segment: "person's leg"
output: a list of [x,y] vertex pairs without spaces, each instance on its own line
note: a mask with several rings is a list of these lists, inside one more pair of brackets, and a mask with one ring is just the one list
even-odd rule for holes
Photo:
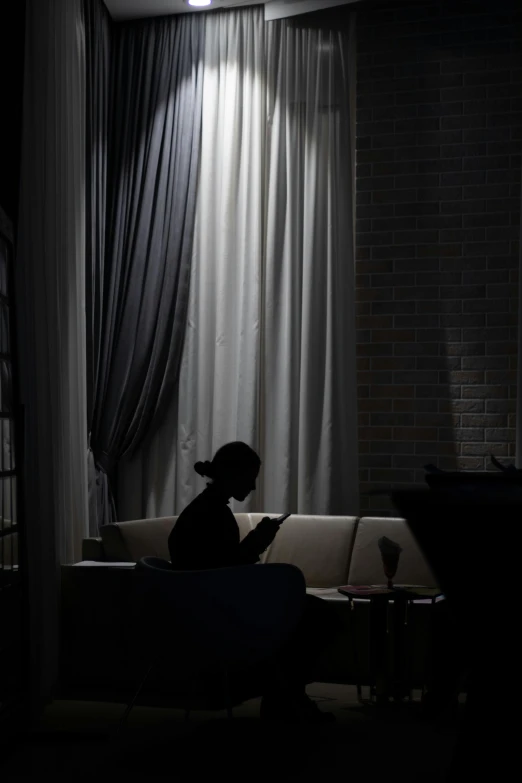
[[262,706],[262,716],[297,711],[304,719],[319,720],[328,719],[306,695],[306,685],[317,680],[318,671],[317,667],[322,650],[339,629],[338,619],[333,610],[326,601],[314,596],[307,595],[304,614],[294,634],[277,656],[273,671],[273,676],[267,683]]
[[[250,667],[242,671],[231,670],[228,682],[230,702],[235,705],[259,696],[263,697],[262,717],[317,721],[325,718],[324,714],[319,712],[314,704],[306,695],[306,685],[317,680],[317,663],[324,646],[335,634],[339,624],[336,614],[326,602],[319,598],[307,595],[304,614],[293,635],[272,661]],[[223,672],[213,671],[203,675],[203,686],[204,700],[211,709],[224,708],[225,702]]]

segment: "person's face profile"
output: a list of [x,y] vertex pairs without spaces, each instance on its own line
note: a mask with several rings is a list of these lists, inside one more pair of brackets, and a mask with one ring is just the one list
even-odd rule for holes
[[256,490],[256,482],[259,472],[259,468],[254,468],[256,469],[247,470],[238,477],[233,489],[233,498],[240,502],[244,501],[252,491]]

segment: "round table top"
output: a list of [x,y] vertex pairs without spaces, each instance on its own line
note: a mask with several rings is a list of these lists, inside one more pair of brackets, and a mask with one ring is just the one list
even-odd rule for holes
[[423,599],[435,599],[443,595],[442,591],[438,588],[429,587],[418,585],[394,585],[391,589],[384,585],[348,585],[338,588],[338,592],[351,598],[370,599],[384,597],[389,600],[394,599],[416,600]]

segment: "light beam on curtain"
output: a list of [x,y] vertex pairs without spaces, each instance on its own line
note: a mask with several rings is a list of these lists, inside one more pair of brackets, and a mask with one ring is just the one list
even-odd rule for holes
[[125,465],[118,491],[119,510],[122,518],[173,513],[173,506],[179,511],[205,486],[192,468],[196,461],[211,458],[214,451],[225,442],[240,439],[258,448],[258,423],[262,260],[264,247],[264,201],[266,113],[266,95],[264,61],[264,19],[261,7],[206,15],[205,26],[202,141],[188,317],[178,393],[166,421],[150,446]]
[[25,409],[25,457],[24,471],[26,516],[27,572],[30,610],[29,623],[31,655],[31,694],[35,699],[51,697],[57,675],[58,649],[60,563],[72,563],[81,559],[81,544],[88,531],[87,481],[86,462],[87,442],[84,268],[85,262],[85,119],[85,41],[81,0],[28,0],[26,8],[26,32],[21,182],[16,280],[21,384],[21,396]]
[[[208,16],[205,39],[202,144],[189,316],[179,391],[176,465],[177,469],[176,502],[178,508],[184,507],[203,486],[192,468],[197,460],[211,459],[216,450],[227,441],[241,440],[258,449],[258,423],[262,268],[264,245],[264,199],[266,100],[264,69],[264,20],[261,8]],[[244,508],[251,506],[255,498],[250,498]]]
[[261,8],[211,14],[206,21],[201,163],[188,322],[178,394],[154,440],[121,470],[118,498],[122,519],[177,514],[203,486],[193,469],[194,461],[210,458],[217,447],[230,440],[242,439],[260,450],[264,464],[257,492],[246,508],[271,512],[358,513],[357,471],[353,226],[350,103],[347,31],[317,28],[313,18],[264,24]]
[[172,395],[179,369],[187,311],[200,139],[201,101],[201,54],[204,26],[202,17],[190,15],[118,26],[113,46],[110,130],[109,134],[108,209],[106,248],[103,272],[91,266],[90,274],[103,276],[103,287],[95,289],[102,302],[96,310],[103,322],[89,333],[89,339],[101,332],[101,342],[90,346],[97,372],[92,406],[90,475],[97,469],[96,482],[90,482],[97,494],[95,527],[113,520],[115,513],[108,479],[123,456],[131,453],[154,429]]

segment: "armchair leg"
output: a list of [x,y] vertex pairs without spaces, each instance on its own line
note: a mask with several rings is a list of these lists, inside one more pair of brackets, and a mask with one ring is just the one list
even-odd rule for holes
[[229,679],[229,674],[226,669],[224,672],[224,694],[227,713],[227,717],[229,720],[233,719],[233,714],[230,696]]
[[129,702],[125,711],[120,721],[118,726],[117,733],[121,732],[136,701],[146,683],[155,664],[155,661],[153,661],[148,668],[138,687],[133,696]]

